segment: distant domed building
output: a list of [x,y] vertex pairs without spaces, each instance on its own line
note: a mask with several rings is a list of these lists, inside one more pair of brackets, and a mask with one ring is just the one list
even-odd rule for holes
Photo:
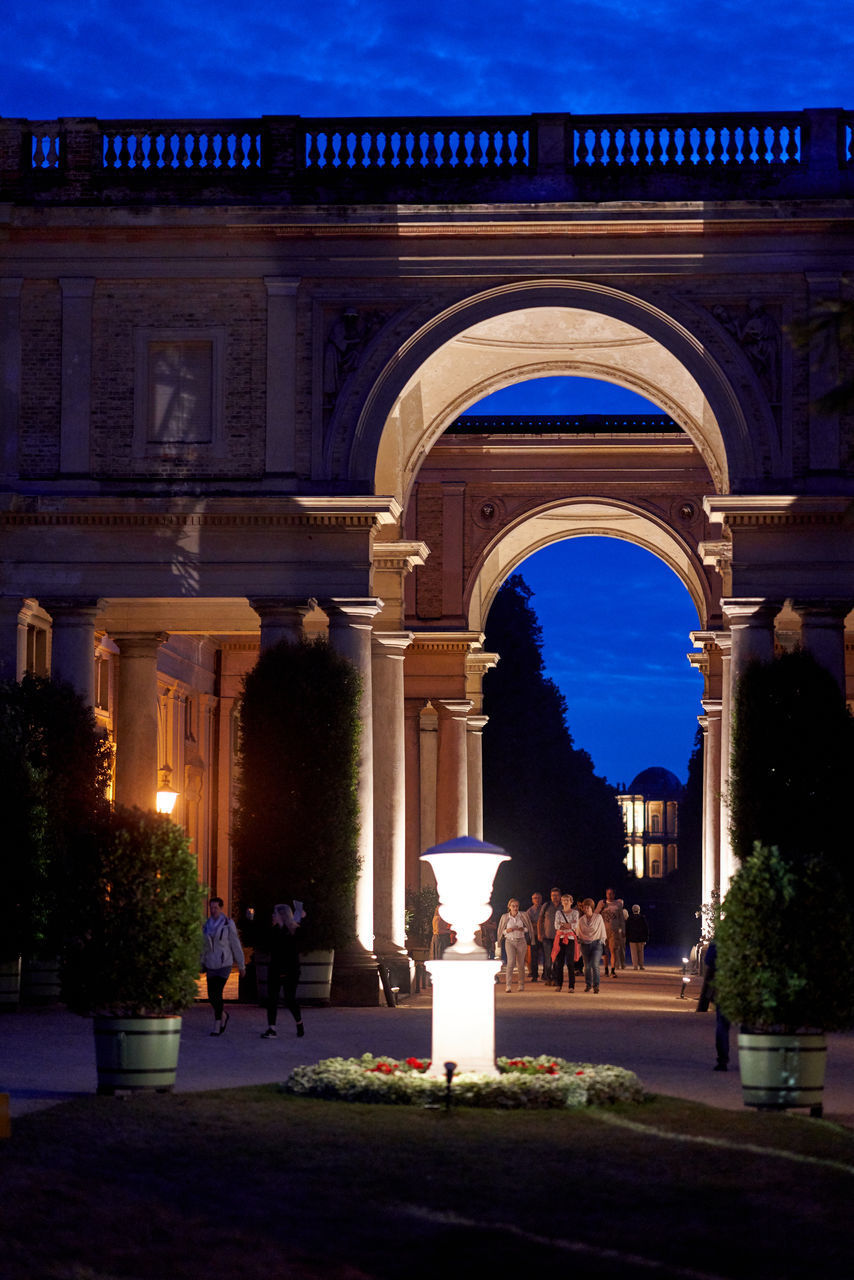
[[653,766],[642,771],[633,780],[628,789],[617,796],[622,809],[627,847],[626,863],[628,870],[638,877],[661,878],[675,870],[678,864],[678,810],[684,787],[675,774],[663,767]]

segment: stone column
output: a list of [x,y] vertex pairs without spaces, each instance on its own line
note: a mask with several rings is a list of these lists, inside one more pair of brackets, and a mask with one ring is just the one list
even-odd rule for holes
[[489,717],[482,715],[470,715],[467,720],[467,781],[468,803],[468,834],[479,840],[483,840],[483,784],[482,739],[483,730],[488,721]]
[[811,653],[817,661],[831,672],[844,696],[846,692],[845,663],[845,619],[852,607],[852,600],[812,600],[794,599],[791,604],[801,618],[801,640],[803,647]]
[[471,700],[437,700],[438,726],[437,789],[436,802],[436,844],[468,833],[468,788],[467,721],[472,705]]
[[719,868],[721,901],[726,893],[735,868],[731,842],[728,798],[729,766],[731,751],[731,641],[728,633],[721,633],[717,642],[721,657],[722,688],[721,709],[721,753],[720,786],[717,804],[719,811]]
[[284,639],[295,643],[303,637],[303,626],[305,618],[312,609],[315,603],[312,599],[272,598],[253,598],[248,601],[260,618],[260,649],[262,653]]
[[[423,708],[420,718],[420,829],[422,848],[421,852],[437,843],[436,830],[437,765],[438,759],[438,717],[433,703],[429,703]],[[421,863],[422,884],[426,867],[426,875],[432,876],[432,870],[428,863]]]
[[392,968],[395,985],[402,986],[404,973],[408,990],[409,965],[405,944],[406,842],[406,782],[403,662],[405,653],[413,638],[410,632],[380,632],[372,636],[373,721],[383,729],[374,735],[373,765],[374,783],[374,950]]
[[25,607],[22,597],[0,597],[0,666],[0,679],[11,681],[21,680],[26,670],[27,660],[27,628]]
[[336,993],[336,1001],[353,1004],[377,1004],[379,1000],[378,974],[372,948],[374,936],[373,916],[374,876],[373,853],[374,832],[373,811],[373,733],[371,643],[373,619],[383,606],[375,598],[335,598],[321,601],[321,606],[329,617],[329,638],[333,648],[355,666],[361,681],[360,717],[361,727],[359,773],[359,809],[360,827],[358,851],[360,870],[356,891],[355,928],[359,950],[336,960],[336,983],[341,982]]
[[166,632],[116,634],[112,636],[119,649],[116,725],[116,751],[115,794],[117,803],[149,811],[155,809],[158,780],[158,708],[157,655],[160,646],[166,638]]
[[420,855],[429,845],[422,846],[421,831],[421,754],[420,747],[422,699],[405,698],[404,707],[405,767],[406,771],[405,790],[406,874],[406,888],[414,890],[420,889],[422,865],[419,861]]
[[711,893],[720,886],[721,806],[721,739],[722,699],[703,699],[704,715],[699,718],[704,733],[703,778],[702,874],[702,903],[711,902]]
[[51,674],[53,678],[71,684],[89,706],[93,706],[95,697],[95,618],[97,611],[97,602],[84,602],[72,600],[48,600],[40,602],[52,617],[51,642]]

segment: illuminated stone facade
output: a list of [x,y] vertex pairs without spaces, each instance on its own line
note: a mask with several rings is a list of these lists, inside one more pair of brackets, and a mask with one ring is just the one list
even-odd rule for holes
[[679,807],[683,788],[677,777],[670,771],[659,766],[654,766],[644,770],[633,779],[627,790],[617,796],[622,811],[627,847],[626,865],[629,872],[639,878],[661,879],[678,868],[678,837]]
[[[481,678],[498,657],[482,652],[484,620],[499,584],[535,549],[562,538],[595,533],[626,538],[660,556],[682,578],[698,612],[692,659],[704,675],[704,897],[733,872],[724,805],[732,685],[749,656],[803,642],[846,683],[846,624],[854,599],[854,413],[820,407],[820,393],[852,373],[850,352],[793,346],[785,334],[815,308],[850,300],[854,182],[850,112],[645,118],[545,116],[421,123],[313,121],[284,117],[218,122],[0,121],[0,470],[0,667],[6,676],[47,669],[70,679],[93,704],[115,741],[115,797],[149,806],[166,765],[180,794],[175,817],[192,832],[202,877],[228,900],[236,696],[260,648],[283,635],[323,632],[358,665],[363,683],[361,875],[356,924],[365,952],[402,953],[404,887],[417,883],[422,849],[465,831],[489,836],[480,796]],[[661,407],[662,423],[517,424],[477,434],[454,426],[472,403],[506,384],[554,373],[601,378],[635,390]]]

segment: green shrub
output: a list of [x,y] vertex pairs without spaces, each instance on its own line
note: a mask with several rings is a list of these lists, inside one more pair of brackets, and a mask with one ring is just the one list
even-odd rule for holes
[[166,817],[137,810],[119,810],[104,821],[86,858],[79,865],[75,890],[69,895],[62,969],[62,997],[75,1013],[139,1016],[176,1014],[191,1006],[195,998],[200,964],[204,895],[186,834]]
[[302,949],[346,947],[354,938],[356,885],[359,871],[358,830],[359,677],[355,668],[323,639],[279,643],[263,653],[254,669],[246,677],[240,705],[240,770],[233,836],[236,895],[242,909],[255,907],[258,919],[265,922],[273,903],[298,899],[305,903],[307,918],[298,935]]
[[0,863],[6,911],[2,947],[12,955],[52,958],[59,952],[64,901],[68,883],[74,879],[81,848],[89,841],[92,827],[107,811],[106,791],[110,776],[111,748],[96,723],[92,710],[69,684],[27,675],[21,682],[0,682],[0,805],[4,826],[0,850]]
[[731,1020],[755,1031],[839,1030],[854,1026],[854,936],[849,908],[839,873],[824,859],[813,856],[793,865],[777,848],[757,845],[733,877],[717,928],[716,996],[722,1012]]

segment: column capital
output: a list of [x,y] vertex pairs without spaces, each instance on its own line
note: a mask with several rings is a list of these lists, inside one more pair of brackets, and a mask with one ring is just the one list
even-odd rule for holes
[[467,699],[438,699],[433,701],[433,705],[440,716],[452,718],[468,718],[473,706],[472,700]]
[[713,718],[717,718],[721,717],[723,704],[722,699],[706,698],[702,698],[701,704],[707,717]]
[[824,619],[829,623],[837,623],[842,620],[854,609],[854,598],[833,598],[823,597],[811,599],[796,597],[792,599],[792,608],[802,618],[808,618],[814,622]]
[[164,641],[168,638],[168,633],[164,631],[156,632],[137,632],[113,633],[110,638],[119,646],[120,656],[125,657],[148,656],[155,654]]
[[723,598],[720,603],[724,616],[731,630],[735,626],[765,628],[770,627],[783,605],[783,601],[763,597]]
[[481,734],[489,720],[489,716],[482,715],[469,715],[467,718],[467,731],[475,733]]
[[39,597],[39,604],[53,619],[61,615],[64,619],[70,619],[72,615],[77,615],[82,619],[94,619],[102,604],[101,600],[97,598],[53,597],[47,598]]
[[334,598],[324,598],[319,601],[320,606],[327,614],[331,624],[371,628],[373,620],[383,607],[383,601],[375,597],[336,597]]
[[402,661],[405,657],[405,653],[414,638],[412,632],[380,632],[374,631],[371,638],[372,644],[372,651],[375,655],[380,654],[391,659]]

